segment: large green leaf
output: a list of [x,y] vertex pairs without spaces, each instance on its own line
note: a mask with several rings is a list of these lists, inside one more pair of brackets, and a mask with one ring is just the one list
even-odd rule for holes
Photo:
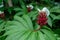
[[[18,17],[18,16],[16,16],[14,17],[14,21],[10,21],[10,22],[8,22],[10,25],[8,25],[6,24],[7,27],[4,28],[6,29],[6,33],[3,36],[8,35],[5,40],[56,40],[53,34],[52,31],[46,28],[46,29],[40,29],[41,30],[35,31],[35,30],[32,30],[33,29],[33,25],[32,22],[30,18],[28,15],[23,15],[22,17]],[[10,22],[12,22],[10,23]],[[27,19],[28,19],[28,20]],[[11,24],[12,23],[12,24]],[[38,27],[38,26],[37,26]],[[32,28],[32,29],[31,28]],[[49,38],[49,39],[48,39]]]
[[33,31],[33,25],[31,20],[29,16],[25,15],[23,15],[23,17],[26,22],[29,28],[30,27]]
[[55,36],[54,36],[53,32],[50,31],[45,29],[40,30],[51,40],[56,40]]
[[45,34],[44,36],[46,40],[50,40],[49,37],[48,38]]
[[27,28],[28,28],[28,26],[26,22],[26,21],[23,20],[23,18],[16,16],[15,15],[14,20],[15,20],[21,23]]
[[50,14],[50,15],[53,19],[54,20],[58,19],[59,21],[60,19],[60,15],[57,16],[53,14]]
[[28,40],[36,40],[37,39],[36,34],[38,32],[32,32],[30,36],[29,35]]
[[60,20],[60,15],[59,15],[55,17],[54,20],[56,19]]
[[48,27],[48,26],[43,26],[42,29],[52,30]]
[[[24,31],[22,30],[28,30],[28,29],[24,27],[21,23],[15,22],[12,23],[15,25],[11,25],[7,27],[6,25],[6,28],[5,28],[7,32],[6,31],[5,35],[10,34],[17,33],[15,32],[20,32],[20,30]],[[13,30],[13,31],[12,32],[12,30]]]
[[41,33],[43,32],[38,32],[39,36],[38,34],[39,38],[39,40],[45,40],[44,36],[45,35]]
[[60,6],[56,6],[52,8],[49,10],[52,12],[60,13]]
[[[17,16],[13,17],[16,19],[14,20],[19,20],[17,21],[21,23],[27,28],[32,29],[33,31],[33,26],[31,21],[29,17],[30,16],[25,16],[27,15],[23,16],[23,18]],[[27,22],[27,23],[26,24],[26,22]],[[30,27],[31,28],[29,28],[29,27]]]

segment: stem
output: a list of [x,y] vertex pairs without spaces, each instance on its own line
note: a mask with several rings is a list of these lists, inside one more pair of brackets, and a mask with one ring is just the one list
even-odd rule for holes
[[8,0],[8,4],[10,8],[11,7],[13,6],[12,1],[13,0]]
[[8,1],[4,0],[3,1],[4,8],[5,6],[6,8],[9,7],[13,7],[12,0],[6,0]]
[[40,27],[36,30],[40,30],[42,28]]
[[41,29],[41,25],[38,29],[37,29],[33,31],[37,31]]

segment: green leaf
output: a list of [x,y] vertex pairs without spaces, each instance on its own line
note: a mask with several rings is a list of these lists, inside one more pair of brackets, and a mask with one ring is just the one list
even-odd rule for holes
[[49,16],[47,21],[49,26],[52,27],[52,21],[50,17]]
[[60,40],[60,37],[58,37],[57,40]]
[[19,8],[14,8],[15,11],[21,11],[23,9]]
[[19,40],[21,36],[22,36],[28,32],[26,31],[24,32],[23,30],[22,32],[18,32],[10,35],[4,40]]
[[49,37],[48,38],[45,34],[44,36],[45,40],[50,40]]
[[51,14],[49,15],[54,19],[56,16],[57,15]]
[[30,36],[31,32],[29,31],[26,33],[22,36],[21,36],[20,40],[28,40],[26,39]]
[[29,28],[31,28],[33,31],[33,25],[31,20],[29,16],[27,15],[23,15],[23,18],[26,22]]
[[52,30],[47,26],[43,26],[42,29],[46,29],[50,31]]
[[60,6],[56,6],[52,8],[51,7],[50,12],[53,12],[60,13]]
[[[6,36],[7,34],[9,35],[17,32],[21,32],[20,30],[24,31],[23,30],[30,30],[24,27],[23,24],[20,23],[15,21],[12,22],[13,25],[10,24],[8,27],[7,26],[5,28],[7,32],[5,33]],[[8,24],[7,24],[8,25]],[[13,30],[13,31],[12,31]]]
[[[6,25],[7,27],[5,27],[6,28],[6,31],[3,36],[5,36],[8,35],[5,40],[46,40],[47,39],[48,40],[49,37],[49,40],[56,40],[55,37],[52,31],[47,28],[46,29],[40,29],[40,31],[38,30],[38,31],[31,30],[33,29],[33,25],[31,20],[30,17],[28,15],[24,15],[22,17],[19,17],[19,16],[14,16],[14,21],[8,21]],[[10,23],[8,24],[8,23]],[[11,24],[9,25],[9,24]],[[28,20],[27,19],[28,19]],[[31,28],[32,28],[32,29]]]
[[30,36],[29,36],[27,40],[36,40],[37,39],[36,34],[36,32],[32,32]]
[[29,17],[33,18],[31,19],[34,20],[37,18],[38,12],[36,11],[32,11],[28,13]]
[[38,34],[39,37],[39,40],[45,40],[44,36],[42,32],[38,31],[39,36]]
[[25,6],[25,2],[24,4],[23,0],[19,0],[20,3],[22,8],[25,9],[26,7]]
[[19,16],[24,14],[24,12],[18,12],[14,15]]
[[27,24],[25,20],[22,18],[18,16],[15,16],[14,19],[15,20],[23,24],[25,27],[30,29]]
[[60,19],[60,15],[57,16],[53,14],[50,14],[50,15],[53,19],[54,20],[58,19],[59,21]]
[[38,14],[36,14],[32,16],[32,20],[36,20]]
[[53,30],[57,35],[58,33],[60,37],[60,28],[57,29]]
[[19,0],[20,3],[22,8],[22,12],[24,12],[26,14],[27,13],[27,9],[25,4],[23,0]]
[[54,16],[54,21],[56,19],[60,20],[60,15],[59,15],[55,17]]
[[4,25],[7,23],[2,20],[0,20],[0,32],[4,30],[2,29],[6,26]]
[[31,17],[33,17],[36,13],[37,15],[37,11],[31,11],[31,12],[27,14]]
[[48,37],[49,37],[50,40],[56,40],[55,36],[54,35],[51,31],[45,29],[41,29],[42,32]]

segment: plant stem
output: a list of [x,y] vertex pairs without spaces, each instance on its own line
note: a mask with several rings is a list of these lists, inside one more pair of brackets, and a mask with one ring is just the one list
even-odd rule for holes
[[41,25],[38,29],[34,30],[35,32],[41,29]]
[[3,0],[3,3],[4,7],[7,7],[5,8],[9,7],[13,7],[12,0]]
[[8,0],[8,4],[10,8],[11,7],[13,6],[12,1],[13,0]]

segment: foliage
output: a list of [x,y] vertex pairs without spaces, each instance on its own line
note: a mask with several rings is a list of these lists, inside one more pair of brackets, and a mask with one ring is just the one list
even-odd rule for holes
[[[0,0],[0,6],[2,5],[4,6],[0,7],[0,12],[1,11],[3,11],[5,15],[5,17],[4,18],[0,18],[0,40],[60,40],[60,31],[59,33],[60,29],[60,21],[59,23],[60,19],[60,5],[59,1],[53,0],[11,0],[13,1],[9,0]],[[50,13],[49,17],[46,17],[48,18],[47,23],[47,24],[42,27],[41,26],[37,24],[36,19],[37,21],[37,16],[39,15],[37,9],[37,8],[42,9],[43,7],[47,7],[50,11]],[[27,5],[32,5],[35,7],[29,12],[28,12]],[[11,1],[13,6],[9,6],[9,2]],[[38,29],[40,26],[41,28],[38,30]]]

